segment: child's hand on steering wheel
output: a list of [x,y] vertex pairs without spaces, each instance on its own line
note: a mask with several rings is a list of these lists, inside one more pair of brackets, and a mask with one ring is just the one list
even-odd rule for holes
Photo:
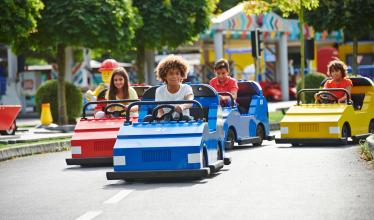
[[183,106],[182,105],[178,105],[176,106],[175,107],[175,111],[180,113],[183,112]]

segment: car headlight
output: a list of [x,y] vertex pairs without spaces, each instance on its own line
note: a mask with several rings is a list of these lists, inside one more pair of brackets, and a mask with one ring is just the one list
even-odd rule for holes
[[340,130],[339,126],[332,126],[330,127],[329,128],[329,133],[332,134],[340,134]]
[[188,163],[200,163],[200,153],[190,153],[192,154],[188,154]]
[[113,165],[116,166],[122,166],[126,165],[126,160],[125,156],[114,156],[113,159]]
[[81,154],[81,146],[71,146],[71,153],[74,154]]

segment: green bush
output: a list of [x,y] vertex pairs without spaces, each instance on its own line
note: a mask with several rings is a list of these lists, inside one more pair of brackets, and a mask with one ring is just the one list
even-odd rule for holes
[[[305,89],[320,88],[320,84],[326,77],[327,76],[322,73],[314,72],[316,73],[310,73],[306,75],[305,76]],[[309,103],[314,102],[314,93],[312,92],[305,92],[305,99],[306,103]],[[300,91],[301,89],[301,84],[302,80],[299,80],[297,83],[297,91]]]
[[[55,80],[49,80],[38,88],[35,96],[35,100],[36,108],[39,114],[41,113],[41,107],[42,103],[50,103],[51,111],[54,123],[58,122],[58,114],[57,81]],[[82,109],[82,94],[79,88],[73,84],[69,82],[65,82],[66,97],[67,107],[67,111],[68,119],[69,123],[75,123],[76,118],[80,116]]]

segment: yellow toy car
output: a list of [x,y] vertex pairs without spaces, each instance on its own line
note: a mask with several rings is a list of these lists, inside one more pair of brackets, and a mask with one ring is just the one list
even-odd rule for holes
[[[294,146],[302,144],[347,144],[350,137],[355,143],[360,139],[367,137],[370,133],[374,134],[374,85],[371,79],[364,77],[351,77],[352,85],[351,97],[346,89],[307,89],[299,91],[297,98],[297,104],[289,109],[280,123],[281,138],[275,138],[276,143],[290,143]],[[300,104],[300,94],[304,92],[319,92],[319,94],[325,94],[332,90],[344,91],[350,99],[346,103],[318,104]],[[333,97],[333,94],[330,93],[326,95]]]

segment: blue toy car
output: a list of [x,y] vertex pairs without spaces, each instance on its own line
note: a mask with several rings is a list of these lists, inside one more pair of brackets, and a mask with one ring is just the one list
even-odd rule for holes
[[274,136],[269,136],[269,127],[268,108],[267,101],[263,95],[262,90],[259,84],[253,81],[239,81],[238,84],[239,89],[237,95],[237,105],[235,105],[232,96],[228,93],[220,93],[220,95],[227,95],[231,96],[231,106],[227,107],[223,107],[223,113],[225,137],[225,149],[234,149],[234,144],[236,141],[239,145],[252,143],[255,146],[260,146],[264,140],[273,140]]
[[[231,163],[231,159],[224,156],[224,139],[222,110],[219,104],[219,96],[215,90],[208,85],[199,84],[201,85],[191,85],[194,92],[195,100],[187,101],[159,102],[154,102],[155,92],[157,87],[152,87],[145,92],[140,102],[135,102],[129,105],[127,111],[134,105],[140,105],[139,116],[139,122],[130,122],[128,119],[121,128],[118,135],[113,151],[114,172],[107,172],[107,180],[124,179],[122,180],[131,181],[139,179],[182,178],[200,179],[220,170],[223,166]],[[172,113],[174,109],[173,104],[180,104],[182,103],[194,103],[189,113],[196,119],[189,121],[177,121],[157,120],[169,118],[166,113],[161,118],[157,118],[158,109],[163,108],[170,108]],[[152,111],[152,118],[151,122],[144,122],[144,118],[150,114]]]

